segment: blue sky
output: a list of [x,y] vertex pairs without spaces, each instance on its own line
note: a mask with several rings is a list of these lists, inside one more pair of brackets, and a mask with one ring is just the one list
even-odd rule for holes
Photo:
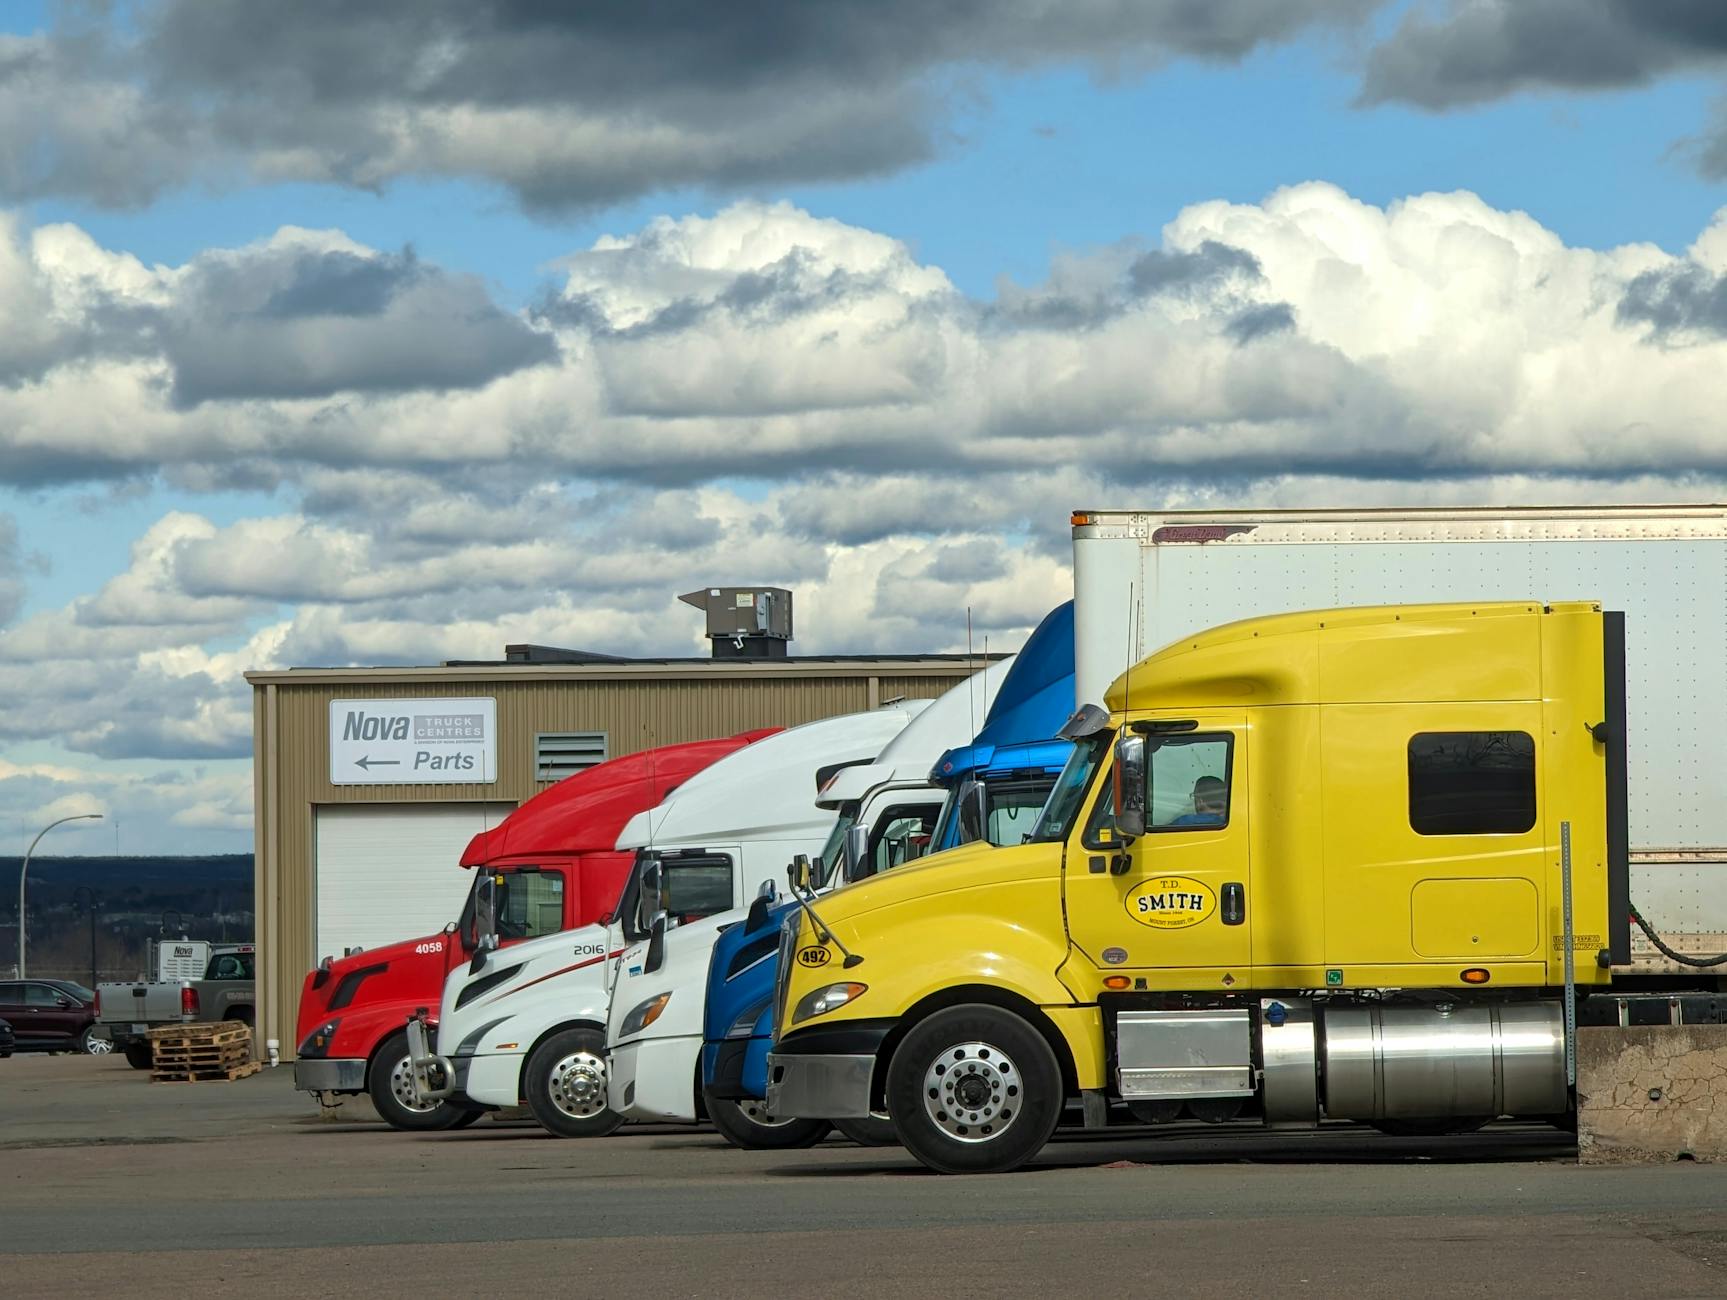
[[[54,776],[9,776],[0,768],[0,826],[80,793],[68,771],[89,773],[93,790],[126,778],[146,781],[195,761],[227,774],[232,790],[221,798],[203,789],[127,814],[165,843],[193,833],[201,842],[244,848],[243,694],[226,655],[427,659],[494,646],[526,626],[539,639],[588,635],[597,644],[640,649],[614,628],[641,626],[639,585],[597,595],[598,577],[508,597],[432,573],[439,545],[423,529],[403,531],[401,509],[380,504],[371,516],[362,502],[384,482],[399,499],[523,520],[524,534],[571,548],[571,569],[604,547],[543,490],[563,486],[666,515],[702,501],[687,542],[665,541],[667,567],[762,560],[782,553],[802,582],[879,585],[922,574],[920,556],[946,546],[998,545],[1004,558],[956,598],[988,605],[991,591],[1059,592],[1041,495],[1096,491],[1102,465],[1128,465],[1132,490],[1166,492],[1172,501],[1293,493],[1303,501],[1422,491],[1424,470],[1397,468],[1383,483],[1315,448],[1336,441],[1335,430],[1301,433],[1314,410],[1377,410],[1388,385],[1397,392],[1395,419],[1355,436],[1364,466],[1400,454],[1382,445],[1383,428],[1431,429],[1420,462],[1451,465],[1463,488],[1434,481],[1432,491],[1526,491],[1523,474],[1560,496],[1652,474],[1647,491],[1709,492],[1719,473],[1688,406],[1652,418],[1673,459],[1622,471],[1558,451],[1513,409],[1524,380],[1483,377],[1481,393],[1425,388],[1418,357],[1406,376],[1326,316],[1332,304],[1303,298],[1321,255],[1301,246],[1301,222],[1267,197],[1283,188],[1318,181],[1382,210],[1430,192],[1466,191],[1463,207],[1437,205],[1430,219],[1493,231],[1537,259],[1539,240],[1506,235],[1503,214],[1522,212],[1569,247],[1593,252],[1592,284],[1666,295],[1643,315],[1681,398],[1705,371],[1695,346],[1713,345],[1715,324],[1699,313],[1708,277],[1724,272],[1682,260],[1685,251],[1727,203],[1727,187],[1696,164],[1724,90],[1720,51],[1677,49],[1663,31],[1603,34],[1643,60],[1618,82],[1579,91],[1576,71],[1544,63],[1540,44],[1480,102],[1431,111],[1399,103],[1356,105],[1372,53],[1399,33],[1412,5],[1302,0],[1311,11],[1366,13],[1366,19],[1250,43],[1212,61],[1189,57],[1188,37],[1140,30],[1122,35],[1138,45],[1117,63],[1109,43],[1066,57],[1044,57],[1034,43],[992,56],[881,75],[890,129],[893,97],[932,87],[936,105],[923,124],[935,142],[933,157],[887,159],[841,180],[767,161],[775,179],[715,185],[698,148],[652,184],[549,212],[523,199],[557,162],[506,159],[445,165],[437,155],[378,164],[394,171],[371,189],[322,179],[269,179],[283,167],[321,174],[351,162],[313,129],[284,143],[279,130],[325,104],[274,100],[261,88],[254,106],[244,77],[175,101],[147,67],[117,84],[143,88],[137,113],[104,129],[127,132],[157,109],[243,118],[257,107],[265,126],[222,123],[183,148],[172,134],[128,141],[117,162],[102,152],[103,131],[81,137],[74,128],[101,97],[69,83],[59,106],[49,90],[0,86],[43,115],[44,156],[92,159],[90,176],[107,167],[105,184],[9,173],[4,207],[29,230],[69,222],[94,241],[90,266],[40,269],[89,311],[89,330],[131,328],[112,321],[167,312],[126,344],[75,344],[86,350],[43,371],[34,360],[12,390],[28,414],[8,416],[26,435],[0,449],[20,469],[0,476],[0,528],[17,532],[9,589],[0,530],[0,655],[27,669],[88,624],[91,661],[128,667],[128,706],[149,713],[149,690],[169,690],[164,710],[195,709],[201,719],[179,742],[102,727],[88,686],[66,684],[65,722],[58,730],[9,729],[0,715],[0,761],[56,767]],[[1200,344],[1180,332],[1189,326],[1225,333],[1256,304],[1292,324],[1275,347],[1293,349],[1289,366],[1260,372],[1311,377],[1310,390],[1223,414],[1209,435],[1240,467],[1220,476],[1177,463],[1194,417],[1145,416],[1182,386],[1177,381],[1102,413],[1059,394],[1020,392],[1012,363],[976,391],[947,387],[923,448],[914,432],[896,466],[880,448],[907,436],[901,423],[927,376],[914,370],[921,354],[952,363],[999,344],[1004,330],[1031,329],[1013,305],[1029,291],[1085,322],[1071,338],[1042,337],[1043,356],[1070,345],[1083,367],[1085,330],[1108,330],[1144,304],[1122,299],[1116,278],[1134,256],[1191,256],[1213,221],[1194,206],[1219,200],[1241,205],[1231,229],[1263,241],[1242,253],[1248,281],[1207,278],[1185,305],[1157,315],[1146,356]],[[307,378],[307,369],[335,365],[314,334],[252,394],[175,404],[165,396],[193,355],[256,322],[236,314],[228,327],[208,325],[227,310],[211,259],[219,251],[268,242],[284,226],[334,231],[372,251],[361,259],[432,296],[380,328],[428,329],[429,311],[472,332],[446,345],[451,362],[490,347],[500,356],[488,388],[464,381],[444,389],[436,372],[401,379],[401,351],[374,332],[354,347],[384,347],[395,370],[375,380],[362,363],[338,367],[348,378]],[[658,353],[627,350],[618,331],[704,291],[647,231],[661,218],[683,221],[678,238],[739,231],[703,268],[708,277],[762,274],[749,248],[804,248],[796,273],[853,297],[803,351],[801,336],[773,334],[788,351],[784,377],[752,350],[771,326],[699,314]],[[973,488],[979,446],[993,447],[991,503],[1005,502],[974,535],[920,533],[847,513],[854,503]],[[613,333],[531,315],[533,308],[579,298],[560,263],[604,235],[617,236],[647,259],[639,282],[584,268],[590,313],[602,302]],[[127,367],[163,347],[158,379],[135,399],[142,446],[128,453],[130,468],[101,468],[106,448],[126,441],[124,418],[103,438],[82,430],[97,394],[128,391]],[[740,79],[737,136],[772,133],[777,118],[819,113],[807,88],[774,106],[772,80]],[[515,454],[462,466],[458,451],[426,451],[447,433],[440,421],[472,418],[474,443],[506,433],[516,447],[553,448],[544,463]],[[907,320],[942,319],[933,340],[897,353],[865,329],[832,360],[850,322],[893,319],[907,301],[921,304]],[[1588,295],[1487,322],[1470,313],[1456,328],[1482,328],[1513,354]],[[953,620],[862,616],[833,635],[911,640],[925,649],[953,635]],[[344,584],[291,582],[253,562],[247,547],[303,547],[300,564],[355,568]],[[93,467],[44,487],[26,462],[44,443],[70,445],[94,436]],[[1056,410],[1044,433],[1061,486],[1039,493],[1021,412]],[[0,29],[52,49],[50,4],[13,4],[0,14]],[[247,275],[300,276],[306,249],[277,243],[232,262]],[[149,291],[92,286],[126,253],[171,272]],[[187,10],[175,0],[121,7],[116,41]],[[677,88],[647,92],[637,111],[665,112],[669,130],[692,129]],[[137,176],[159,171],[147,196],[115,201],[112,183],[135,154]],[[117,581],[134,624],[109,611],[68,612]],[[548,140],[588,125],[591,104],[557,105]],[[231,461],[257,468],[275,488],[215,486]],[[1332,361],[1368,374],[1372,383],[1334,393],[1320,377]],[[927,270],[936,267],[973,303],[968,309],[931,299]],[[1036,619],[1006,598],[994,637],[1009,640]],[[449,540],[482,573],[500,536]],[[796,518],[795,537],[760,550],[761,519]],[[1444,0],[1418,8],[1446,35],[1463,22]],[[606,617],[568,627],[565,606],[598,601]],[[427,602],[472,614],[458,641]],[[1632,350],[1633,379],[1653,381],[1656,349]],[[384,255],[411,246],[426,274],[401,273]],[[1184,411],[1229,405],[1229,393],[1183,395]],[[1457,266],[1411,270],[1413,284],[1443,284]],[[542,356],[554,327],[563,372],[522,359]],[[333,421],[353,421],[348,441],[325,445],[319,432]],[[245,57],[297,56],[284,44],[263,38]],[[1616,246],[1653,244],[1668,256],[1610,256]],[[856,372],[855,386],[890,395],[824,396]],[[1486,420],[1468,439],[1471,451],[1444,452],[1445,440]],[[755,459],[728,466],[731,446],[756,447]],[[133,547],[153,536],[154,559],[132,560]],[[531,379],[567,384],[554,402]],[[363,140],[366,105],[353,109],[354,139]],[[1458,374],[1483,372],[1481,358],[1460,358]],[[1483,263],[1485,275],[1513,275],[1512,263]],[[1053,258],[1078,279],[1051,282]],[[311,404],[281,387],[312,384]],[[388,599],[361,593],[387,576]],[[248,12],[214,3],[200,17]],[[628,133],[618,121],[596,118],[603,132]],[[207,522],[167,526],[177,511]],[[957,455],[975,468],[950,481]],[[749,206],[793,205],[792,217]],[[454,286],[452,277],[480,278],[478,288]]]

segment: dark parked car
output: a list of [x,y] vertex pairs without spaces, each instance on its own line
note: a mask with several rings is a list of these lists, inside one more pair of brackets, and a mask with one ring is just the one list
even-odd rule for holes
[[15,1047],[15,1037],[10,1023],[4,1020],[0,1020],[0,1060],[11,1056]]
[[112,1050],[112,1041],[95,1033],[96,1011],[94,992],[72,981],[41,979],[0,981],[0,1019],[10,1023],[18,1049],[104,1053]]

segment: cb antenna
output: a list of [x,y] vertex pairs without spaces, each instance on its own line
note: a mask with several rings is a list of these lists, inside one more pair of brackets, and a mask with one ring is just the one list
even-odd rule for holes
[[1131,708],[1131,676],[1134,664],[1134,654],[1136,641],[1134,624],[1137,620],[1137,608],[1134,584],[1129,583],[1127,604],[1129,616],[1129,624],[1127,630],[1127,662],[1124,691],[1124,705]]
[[[972,666],[976,672],[975,660],[973,652],[972,616],[971,608],[968,604],[966,611],[967,643],[967,656],[968,666]],[[968,719],[972,736],[976,735],[974,696],[973,691],[968,681]]]

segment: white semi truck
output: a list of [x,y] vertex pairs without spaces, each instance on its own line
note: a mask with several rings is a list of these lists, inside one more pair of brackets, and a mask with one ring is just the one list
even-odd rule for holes
[[[1526,508],[1175,512],[1086,509],[1073,513],[1077,704],[1096,703],[1129,662],[1188,634],[1244,618],[1303,608],[1506,599],[1593,600],[1626,614],[1631,858],[1630,899],[1673,950],[1695,956],[1727,951],[1727,802],[1718,794],[1727,764],[1727,682],[1720,669],[1727,626],[1727,505]],[[1630,975],[1659,980],[1683,971],[1633,928]]]
[[[858,874],[874,874],[923,853],[948,793],[930,780],[931,768],[944,752],[969,740],[981,724],[1013,661],[1010,655],[953,687],[905,727],[871,762],[839,767],[805,789],[806,817],[815,816],[831,829],[824,842],[786,849],[774,864],[763,864],[770,882],[801,852],[821,860],[826,883],[833,883],[843,855],[853,859]],[[703,1111],[700,1060],[710,958],[720,931],[744,919],[742,910],[710,916],[667,932],[658,942],[642,941],[626,949],[620,959],[607,1034],[610,1108],[629,1119],[695,1123]],[[698,849],[736,835],[730,829],[750,799],[747,784],[728,787],[716,778],[698,801],[687,786],[626,830],[619,843],[644,836],[651,816],[655,843],[663,853]],[[720,1101],[709,1114],[716,1124],[737,1134],[740,1146],[760,1145],[750,1130],[774,1127],[756,1102]],[[880,1140],[866,1121],[855,1124],[848,1135],[863,1141]],[[667,879],[690,870],[688,857],[675,865],[667,858]]]
[[451,1099],[496,1109],[525,1103],[548,1132],[571,1137],[604,1135],[624,1121],[607,1106],[605,1034],[615,960],[628,942],[648,937],[633,928],[643,873],[666,855],[686,867],[676,878],[688,892],[663,900],[673,916],[694,918],[743,906],[765,880],[781,876],[789,857],[821,846],[836,816],[810,803],[816,772],[827,765],[868,762],[931,702],[906,699],[866,712],[822,720],[769,736],[707,767],[679,788],[678,796],[720,834],[666,851],[660,809],[630,821],[617,846],[637,849],[637,863],[611,920],[499,949],[484,914],[490,910],[484,891],[479,895],[481,941],[471,962],[453,969],[444,986],[434,1048],[425,1024],[411,1021],[407,1033],[416,1091],[424,1102]]

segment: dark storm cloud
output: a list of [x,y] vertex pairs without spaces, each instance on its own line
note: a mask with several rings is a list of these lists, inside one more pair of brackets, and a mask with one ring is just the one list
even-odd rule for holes
[[343,391],[380,392],[478,387],[502,375],[555,357],[554,341],[493,304],[477,277],[452,275],[419,262],[409,250],[394,256],[288,246],[265,247],[200,258],[158,327],[162,351],[174,370],[173,398],[182,408],[217,399],[324,397]]
[[1361,95],[1364,103],[1406,102],[1433,109],[1476,103],[1532,88],[1595,90],[1641,85],[1675,69],[1727,62],[1727,5],[1717,0],[1475,0],[1467,4],[1452,2],[1438,19],[1421,7],[1411,10],[1391,37],[1370,54]]
[[1648,325],[1652,338],[1663,339],[1675,335],[1701,335],[1727,338],[1727,275],[1717,275],[1692,262],[1640,274],[1629,283],[1616,311],[1621,323]]
[[1258,258],[1246,250],[1208,239],[1192,250],[1152,250],[1135,256],[1118,275],[1096,279],[1075,263],[1073,275],[1054,274],[1046,284],[1026,292],[1005,288],[1000,300],[987,314],[995,321],[1015,327],[1054,330],[1077,330],[1102,326],[1147,301],[1160,297],[1191,299],[1213,296],[1264,279]]
[[1226,334],[1238,344],[1246,344],[1272,335],[1296,330],[1296,319],[1294,309],[1290,304],[1280,302],[1251,308],[1237,315],[1225,328]]
[[200,176],[318,180],[374,188],[401,176],[427,173],[484,177],[510,188],[530,208],[594,205],[663,187],[746,185],[873,176],[919,162],[936,151],[949,105],[943,75],[960,68],[1083,65],[1108,74],[1143,70],[1172,55],[1228,62],[1319,25],[1356,23],[1382,0],[1167,0],[1072,0],[1057,6],[1038,0],[777,0],[721,5],[708,0],[553,4],[519,0],[307,0],[291,5],[259,5],[250,0],[169,0],[133,8],[65,4],[51,35],[26,39],[7,56],[18,66],[0,90],[0,116],[20,139],[40,135],[42,147],[0,157],[0,181],[16,195],[68,194],[127,205]]
[[1142,254],[1127,270],[1127,284],[1136,296],[1189,291],[1206,287],[1236,275],[1249,279],[1261,279],[1261,269],[1257,258],[1245,250],[1207,239],[1193,252],[1155,250]]

